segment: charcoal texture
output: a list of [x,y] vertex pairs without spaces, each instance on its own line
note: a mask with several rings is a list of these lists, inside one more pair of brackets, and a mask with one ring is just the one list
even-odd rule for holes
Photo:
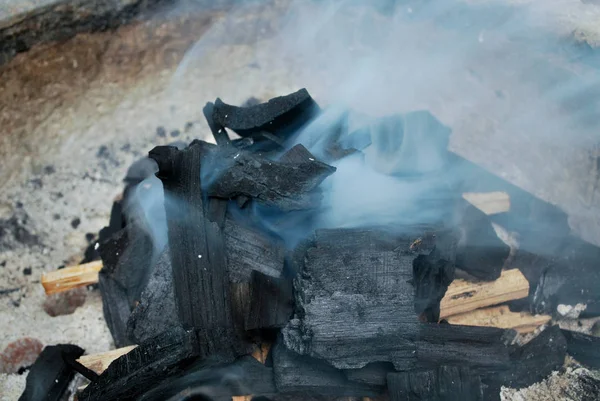
[[384,389],[379,386],[374,386],[363,383],[352,382],[345,376],[343,372],[318,359],[298,354],[288,349],[280,338],[273,346],[273,353],[274,379],[277,390],[281,393],[292,393],[311,394],[331,396],[375,396]]
[[293,291],[291,279],[279,278],[274,278],[255,271],[252,273],[251,290],[251,302],[249,310],[246,316],[245,325],[246,330],[283,327],[287,324],[293,312]]
[[271,160],[247,151],[229,148],[218,152],[211,160],[205,171],[210,171],[210,175],[204,177],[206,192],[211,196],[227,199],[231,199],[241,196],[255,199],[259,203],[285,211],[313,209],[319,205],[322,196],[316,189],[326,177],[335,172],[335,168],[314,160],[309,160],[298,163],[291,163]]
[[84,350],[77,346],[68,344],[69,345],[62,345],[46,346],[42,351],[31,368],[28,374],[24,391],[18,401],[57,401],[61,400],[64,393],[76,372],[72,368],[72,363],[84,353]]
[[483,391],[480,377],[472,373],[468,368],[448,366],[440,366],[439,368],[430,370],[392,373],[387,375],[388,387],[391,401],[462,401],[464,400],[475,401],[483,400]]
[[127,323],[127,337],[132,343],[137,344],[144,343],[157,336],[178,326],[179,322],[174,294],[173,281],[171,266],[171,257],[168,247],[161,254],[154,265],[148,284],[144,291],[142,292],[139,304],[134,308],[129,317]]
[[567,346],[567,353],[579,362],[591,368],[600,369],[600,338],[584,334],[566,330],[561,331],[566,338]]
[[394,371],[393,365],[390,363],[371,363],[360,369],[350,369],[344,370],[345,375],[350,381],[354,382],[367,384],[369,385],[385,387],[387,383],[387,374]]
[[198,353],[196,336],[192,333],[181,330],[175,330],[163,334],[158,337],[140,345],[116,360],[102,373],[98,379],[83,390],[78,399],[82,401],[107,401],[116,400],[123,401],[134,400],[162,382],[180,374],[194,359]]
[[459,226],[462,233],[457,251],[456,260],[456,267],[481,280],[496,280],[500,275],[505,262],[510,252],[510,247],[501,240],[497,235],[488,216],[480,210],[464,201],[462,201]]
[[225,354],[232,358],[245,352],[244,342],[238,337],[232,311],[227,268],[227,259],[221,221],[225,216],[223,203],[217,202],[211,207],[206,201],[202,191],[201,168],[203,168],[203,157],[209,151],[210,145],[195,140],[187,149],[181,151],[171,147],[158,147],[150,152],[150,157],[157,161],[159,168],[158,177],[163,181],[165,192],[179,200],[177,207],[166,207],[175,297],[180,321],[184,327],[192,329],[198,333],[203,355]]
[[265,131],[283,139],[289,137],[318,114],[319,108],[305,88],[289,95],[273,98],[266,103],[245,107],[238,107],[226,104],[219,99],[214,102],[213,119],[216,124],[231,129],[244,138]]

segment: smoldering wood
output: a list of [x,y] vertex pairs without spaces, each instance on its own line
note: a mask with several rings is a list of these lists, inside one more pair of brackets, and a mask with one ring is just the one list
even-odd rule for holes
[[510,355],[510,364],[508,368],[483,377],[484,382],[494,388],[500,389],[500,385],[515,388],[521,388],[529,386],[544,379],[554,371],[563,366],[566,354],[567,346],[566,340],[558,326],[551,326],[543,331],[535,338],[523,346],[515,346]]
[[239,214],[233,215],[226,216],[223,229],[227,258],[227,267],[231,282],[250,282],[252,271],[257,271],[272,277],[279,277],[283,268],[287,250],[282,240],[274,235],[270,235],[258,226]]
[[284,211],[312,209],[319,205],[321,195],[316,189],[326,177],[335,172],[335,168],[316,160],[309,160],[293,164],[284,162],[271,160],[245,150],[237,150],[233,148],[228,148],[213,153],[210,164],[207,168],[211,175],[204,178],[206,191],[210,196],[228,199],[244,196],[254,199],[258,202]]
[[117,400],[121,401],[136,400],[142,395],[162,382],[182,373],[198,354],[197,339],[193,333],[180,330],[173,330],[165,333],[133,349],[126,354],[113,361],[105,371],[99,376],[98,380],[92,383],[81,392],[78,399],[84,401],[106,401]]
[[138,401],[161,401],[166,400],[182,392],[201,394],[205,395],[209,400],[231,400],[232,396],[271,394],[277,393],[274,382],[273,369],[262,364],[250,356],[244,356],[229,364],[218,363],[218,360],[202,360],[189,367],[178,377],[172,378],[143,395]]
[[140,301],[131,313],[127,321],[127,337],[129,341],[135,344],[144,343],[155,337],[180,325],[178,317],[173,285],[170,252],[168,246],[162,252],[154,264],[148,283],[141,295]]
[[501,271],[510,252],[510,247],[501,240],[497,235],[488,216],[480,210],[470,204],[466,201],[461,199],[459,203],[459,220],[458,225],[462,233],[457,250],[456,261],[456,267],[468,273],[476,278],[489,281],[497,279],[500,275]]
[[230,139],[224,127],[216,124],[213,118],[214,108],[214,103],[210,102],[207,102],[203,109],[203,113],[210,129],[217,144],[223,146],[231,143]]
[[223,233],[218,221],[212,221],[206,216],[208,207],[205,203],[201,179],[201,171],[204,155],[209,151],[210,145],[200,141],[195,141],[186,149],[181,151],[170,147],[158,147],[150,152],[150,157],[157,161],[159,168],[158,176],[163,182],[166,193],[176,198],[178,203],[177,207],[166,207],[174,286],[179,318],[183,326],[197,330],[204,356],[216,353],[229,355],[230,358],[244,353],[244,342],[238,337],[232,312]]
[[310,395],[335,396],[375,396],[383,391],[383,387],[350,381],[343,372],[337,369],[321,360],[298,354],[288,349],[280,337],[272,347],[273,359],[273,369],[275,385],[279,393],[297,393]]
[[562,332],[565,337],[567,345],[567,353],[580,363],[592,368],[596,369],[600,368],[600,338],[585,334],[562,329]]
[[293,312],[293,288],[291,279],[270,277],[257,271],[252,272],[251,289],[251,296],[250,307],[245,319],[245,329],[248,330],[283,327],[287,324]]
[[391,401],[462,401],[464,400],[475,401],[483,400],[483,391],[480,377],[464,367],[448,366],[441,366],[436,369],[417,371],[389,373],[387,377],[388,388]]
[[231,129],[243,138],[261,131],[266,131],[284,139],[292,135],[318,114],[320,110],[317,104],[311,97],[305,88],[288,95],[274,98],[265,103],[246,107],[240,107],[229,105],[217,98],[214,105],[213,118],[215,123]]
[[42,351],[30,369],[26,381],[25,388],[18,401],[57,401],[61,400],[66,389],[74,376],[75,372],[72,367],[76,360],[84,353],[83,349],[75,345],[65,344],[46,346]]

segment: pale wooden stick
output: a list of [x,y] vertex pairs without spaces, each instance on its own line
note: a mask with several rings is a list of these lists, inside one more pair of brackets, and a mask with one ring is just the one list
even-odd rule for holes
[[267,343],[263,343],[250,355],[263,364],[265,364],[266,360],[267,357],[271,347],[271,344]]
[[496,192],[474,193],[462,193],[463,198],[476,207],[488,215],[506,212],[510,211],[510,198],[508,194],[504,192]]
[[41,282],[47,295],[48,295],[88,285],[94,284],[98,282],[98,272],[103,268],[102,261],[94,261],[90,263],[67,267],[66,268],[42,274]]
[[138,346],[136,345],[132,345],[101,353],[94,354],[90,355],[85,355],[77,359],[78,362],[100,375],[104,372],[112,362],[121,356],[126,354]]
[[501,275],[497,280],[490,282],[469,282],[465,280],[459,279],[453,281],[448,288],[444,297],[440,303],[440,318],[446,318],[450,316],[471,311],[485,307],[499,304],[508,301],[527,297],[529,292],[529,283],[523,274],[517,269],[511,269],[513,270],[503,271]]
[[501,305],[487,308],[479,309],[473,311],[455,315],[446,318],[450,324],[473,326],[495,327],[507,329],[513,329],[520,333],[528,333],[532,332],[538,327],[547,323],[551,320],[551,316],[545,315],[532,315],[527,312],[511,312],[507,305]]

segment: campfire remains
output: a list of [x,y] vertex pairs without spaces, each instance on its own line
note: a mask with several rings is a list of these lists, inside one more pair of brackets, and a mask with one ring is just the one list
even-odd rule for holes
[[[384,168],[398,180],[420,180],[469,164],[446,149],[447,140],[431,140],[430,131],[442,139],[450,131],[427,112],[417,112],[382,120],[365,129],[350,133],[344,119],[323,129],[319,137],[298,135],[315,129],[309,125],[325,114],[305,90],[249,107],[230,106],[218,99],[203,110],[217,145],[197,140],[184,149],[160,145],[148,154],[157,164],[156,178],[150,177],[138,185],[164,187],[159,201],[165,215],[152,222],[133,207],[114,207],[110,226],[102,231],[99,252],[103,262],[61,270],[42,279],[48,293],[99,282],[106,321],[119,349],[103,355],[70,358],[69,366],[91,380],[78,396],[78,400],[228,400],[237,396],[252,396],[255,400],[332,399],[347,397],[400,400],[498,400],[501,386],[522,387],[535,383],[563,366],[566,353],[593,367],[598,364],[596,339],[550,326],[522,347],[514,341],[517,332],[531,332],[549,322],[561,304],[586,303],[592,316],[600,299],[598,261],[599,249],[565,233],[548,254],[526,246],[536,224],[505,191],[482,195],[463,186],[451,187],[442,178],[432,190],[445,194],[443,201],[414,200],[419,208],[437,208],[439,219],[398,226],[321,227],[320,218],[324,208],[324,181],[336,174],[335,164],[346,158],[362,158],[372,133],[383,126],[395,129],[372,141],[385,160],[393,149],[408,157]],[[529,222],[515,256],[495,232],[494,221],[513,227],[515,221]],[[169,235],[165,245],[159,246],[153,229],[163,227]],[[37,382],[36,363],[28,379],[28,391]],[[443,154],[441,166],[430,164],[431,154]],[[129,185],[122,206],[133,196]],[[64,380],[46,390],[58,391]]]

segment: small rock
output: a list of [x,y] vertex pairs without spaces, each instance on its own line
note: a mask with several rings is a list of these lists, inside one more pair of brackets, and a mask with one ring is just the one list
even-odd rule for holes
[[178,130],[173,130],[170,135],[172,136],[170,137],[177,137],[179,136],[181,132]]
[[86,288],[77,288],[72,290],[67,291],[51,295],[47,297],[43,305],[43,308],[47,314],[53,317],[71,314],[79,307],[85,303],[87,292]]
[[158,128],[157,126],[156,132],[157,136],[161,137],[162,138],[166,137],[166,131],[164,127],[160,126]]
[[91,233],[86,233],[85,237],[88,242],[89,243],[93,242],[94,238],[95,238],[95,234]]
[[53,217],[54,220],[60,220],[61,217],[60,214],[54,214]]
[[80,218],[76,218],[71,221],[71,226],[75,229],[77,229],[81,222]]
[[38,340],[33,338],[25,337],[8,344],[4,350],[0,355],[0,373],[18,373],[20,369],[27,368],[33,364],[43,349],[43,344]]
[[23,269],[23,274],[27,276],[31,275],[32,273],[32,269],[31,267],[27,267]]

